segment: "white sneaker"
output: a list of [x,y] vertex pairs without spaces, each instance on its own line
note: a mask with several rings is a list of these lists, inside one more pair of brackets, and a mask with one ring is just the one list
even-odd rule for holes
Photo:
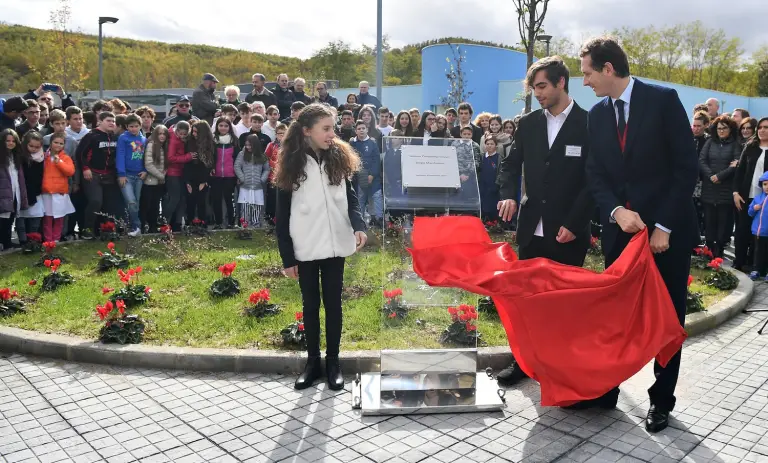
[[138,228],[133,231],[128,233],[128,236],[132,237],[136,237],[140,235],[141,235],[141,230]]

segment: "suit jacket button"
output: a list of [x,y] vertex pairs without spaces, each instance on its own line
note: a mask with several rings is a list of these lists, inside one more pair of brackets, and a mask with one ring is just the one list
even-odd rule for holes
[[550,162],[547,161],[545,164],[545,166],[549,166]]
[[543,204],[546,204],[546,200],[544,198],[542,201]]

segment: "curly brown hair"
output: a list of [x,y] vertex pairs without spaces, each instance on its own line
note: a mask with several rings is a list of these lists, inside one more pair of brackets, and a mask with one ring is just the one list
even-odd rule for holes
[[729,137],[736,138],[738,137],[738,127],[736,123],[730,116],[723,114],[714,119],[711,123],[709,127],[710,135],[715,138],[715,140],[719,139],[717,129],[718,125],[723,124],[730,128],[730,132]]
[[[274,182],[277,188],[287,191],[296,191],[307,177],[306,170],[307,156],[312,150],[304,133],[304,129],[311,129],[321,120],[327,118],[333,119],[333,113],[323,104],[310,104],[301,110],[296,120],[292,122],[281,144]],[[330,148],[317,154],[324,164],[331,185],[339,185],[359,170],[360,158],[354,150],[348,143],[336,138]]]

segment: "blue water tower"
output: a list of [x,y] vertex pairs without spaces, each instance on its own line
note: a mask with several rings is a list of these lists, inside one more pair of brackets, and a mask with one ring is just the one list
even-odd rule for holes
[[484,111],[494,113],[498,113],[499,80],[523,80],[526,74],[526,53],[502,48],[469,44],[439,44],[426,47],[422,50],[422,109],[441,109],[443,103],[441,98],[447,96],[451,85],[446,75],[458,56],[462,55],[465,59],[462,65],[467,91],[473,92],[468,99],[476,114]]

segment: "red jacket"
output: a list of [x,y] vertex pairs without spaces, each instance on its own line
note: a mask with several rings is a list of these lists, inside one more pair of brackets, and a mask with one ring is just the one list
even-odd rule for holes
[[185,142],[178,137],[172,129],[169,135],[170,136],[168,158],[169,165],[167,169],[166,176],[175,177],[182,177],[184,165],[192,161],[192,154],[185,151]]
[[270,169],[268,180],[270,184],[273,182],[274,177],[274,173],[276,169],[278,158],[279,149],[280,149],[279,145],[275,140],[266,147],[265,154],[269,161]]

